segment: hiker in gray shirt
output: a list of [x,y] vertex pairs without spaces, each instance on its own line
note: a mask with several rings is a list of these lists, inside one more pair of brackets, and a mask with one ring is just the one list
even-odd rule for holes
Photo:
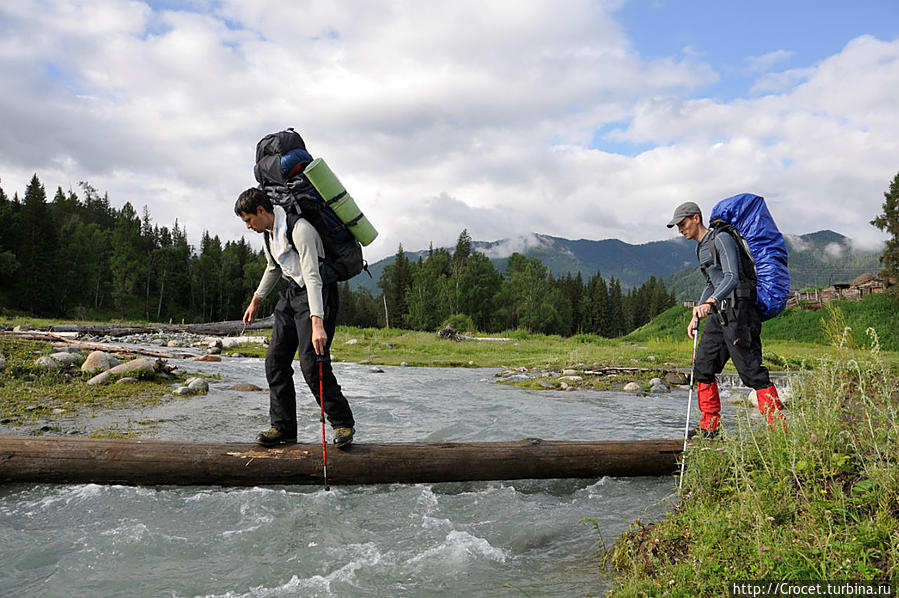
[[687,329],[688,336],[693,339],[697,333],[699,320],[709,317],[696,350],[694,366],[694,376],[697,382],[697,400],[702,415],[698,428],[689,435],[710,438],[718,436],[721,404],[716,377],[722,370],[728,359],[732,360],[744,384],[756,390],[759,409],[772,427],[782,419],[782,405],[775,386],[771,383],[768,370],[762,365],[761,316],[755,303],[756,288],[754,279],[741,280],[739,249],[735,240],[728,232],[705,227],[700,210],[695,202],[687,202],[677,207],[668,227],[676,227],[685,238],[698,242],[697,255],[706,283],[698,305],[693,308],[692,317]]

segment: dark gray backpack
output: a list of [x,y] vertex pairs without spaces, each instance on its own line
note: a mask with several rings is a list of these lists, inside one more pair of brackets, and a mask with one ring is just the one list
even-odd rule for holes
[[[320,261],[320,273],[324,284],[345,281],[365,270],[371,275],[363,258],[361,245],[303,174],[302,169],[311,160],[301,136],[292,128],[264,136],[257,145],[254,173],[259,185],[273,203],[285,209],[288,221],[288,238],[293,246],[292,229],[299,218],[305,219],[319,232],[326,254]],[[267,250],[269,242],[268,233],[264,233]]]

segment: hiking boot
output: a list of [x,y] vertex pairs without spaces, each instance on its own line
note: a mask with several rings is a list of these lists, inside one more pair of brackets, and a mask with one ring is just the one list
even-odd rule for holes
[[341,427],[339,428],[335,428],[333,432],[333,443],[339,448],[349,445],[352,441],[355,432],[354,428]]
[[296,443],[297,439],[296,434],[290,436],[281,432],[276,427],[271,427],[271,428],[258,434],[256,438],[256,443],[262,446],[269,447],[283,444]]
[[719,429],[709,430],[697,427],[688,432],[687,436],[688,440],[698,439],[701,440],[718,440],[720,433]]

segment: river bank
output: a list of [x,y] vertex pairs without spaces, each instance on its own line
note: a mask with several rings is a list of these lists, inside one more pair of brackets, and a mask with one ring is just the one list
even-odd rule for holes
[[795,380],[786,420],[772,431],[742,415],[724,434],[723,441],[710,441],[687,451],[681,501],[677,509],[658,522],[637,522],[604,555],[617,576],[611,596],[672,596],[729,595],[734,583],[747,580],[854,581],[882,582],[887,589],[899,576],[899,380],[879,355],[876,334],[872,333],[872,346],[863,354],[838,346],[836,357],[818,360],[818,373]]

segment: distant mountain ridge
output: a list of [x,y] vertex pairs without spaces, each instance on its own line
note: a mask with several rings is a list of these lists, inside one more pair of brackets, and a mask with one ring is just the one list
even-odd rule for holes
[[[679,237],[635,245],[615,239],[593,240],[582,239],[574,240],[534,233],[524,236],[494,241],[472,241],[472,250],[486,254],[499,270],[504,271],[510,254],[517,252],[529,257],[538,257],[555,277],[579,273],[586,279],[598,271],[607,279],[615,276],[625,288],[641,285],[652,276],[663,279],[669,288],[674,290],[679,298],[693,297],[702,289],[703,280],[696,264],[695,243]],[[786,235],[791,275],[795,289],[832,284],[836,282],[850,282],[861,273],[880,271],[879,257],[882,252],[856,249],[850,238],[830,230],[823,230],[803,235]],[[369,265],[373,278],[363,275],[353,278],[352,286],[364,286],[376,294],[378,290],[376,285],[384,268],[396,258],[391,256]],[[407,258],[412,262],[428,257],[428,250],[406,251]],[[451,253],[455,247],[446,247]]]

